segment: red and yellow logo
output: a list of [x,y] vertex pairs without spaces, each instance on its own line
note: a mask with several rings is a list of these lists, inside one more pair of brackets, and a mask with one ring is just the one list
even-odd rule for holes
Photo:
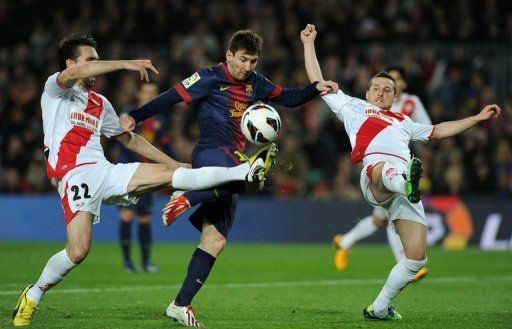
[[248,104],[243,102],[237,101],[235,101],[234,104],[234,109],[233,107],[230,111],[230,116],[233,117],[241,117],[248,106]]

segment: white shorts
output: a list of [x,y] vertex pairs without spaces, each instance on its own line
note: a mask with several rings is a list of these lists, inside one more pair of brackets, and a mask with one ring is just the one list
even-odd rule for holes
[[99,222],[101,204],[133,205],[138,202],[138,197],[129,197],[127,191],[129,182],[140,164],[140,163],[117,164],[115,165],[108,162],[102,162],[95,164],[80,166],[73,169],[66,174],[59,182],[57,187],[61,198],[61,204],[64,211],[64,216],[66,225],[69,223],[78,211],[84,211],[91,212],[94,216],[94,223]]
[[371,214],[375,217],[382,219],[388,219],[388,214],[387,210],[380,206],[374,206],[373,213]]
[[[369,164],[362,168],[361,175],[360,184],[364,197],[371,205],[384,208],[383,210],[387,210],[390,222],[398,219],[414,221],[427,226],[426,222],[424,209],[421,201],[415,204],[411,203],[406,196],[400,194],[396,194],[389,199],[383,202],[378,202],[375,198],[370,187],[370,179],[367,174],[367,168],[371,165],[376,165],[374,164]],[[374,215],[376,210],[374,208]]]

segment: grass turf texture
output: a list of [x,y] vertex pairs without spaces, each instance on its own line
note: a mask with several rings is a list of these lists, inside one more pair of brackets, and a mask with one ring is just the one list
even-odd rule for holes
[[[379,327],[426,328],[510,328],[512,324],[512,256],[510,252],[481,251],[476,249],[460,251],[447,251],[435,248],[429,251],[429,275],[419,283],[408,286],[392,303],[405,319],[400,322],[377,322],[363,319],[362,311],[378,294],[393,264],[391,252],[384,246],[359,246],[353,249],[348,269],[342,273],[336,272],[332,263],[333,250],[327,245],[302,244],[230,244],[217,262],[207,282],[193,302],[199,320],[211,328],[375,328]],[[154,246],[154,261],[162,269],[160,274],[127,274],[123,272],[119,247],[115,244],[95,243],[85,262],[69,274],[64,281],[46,295],[35,315],[31,328],[182,328],[164,316],[165,307],[176,295],[185,273],[189,258],[195,247],[191,244],[158,244]],[[0,243],[0,328],[11,328],[11,312],[23,287],[36,280],[50,255],[62,249],[62,244],[36,244]],[[133,248],[134,255],[139,250]]]

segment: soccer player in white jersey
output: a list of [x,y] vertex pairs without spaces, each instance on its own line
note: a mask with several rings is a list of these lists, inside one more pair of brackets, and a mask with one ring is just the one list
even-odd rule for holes
[[[141,137],[131,132],[125,133],[119,124],[119,119],[108,100],[91,90],[96,76],[118,70],[139,71],[141,79],[148,81],[148,70],[158,73],[149,60],[100,61],[96,49],[96,43],[92,37],[80,34],[71,34],[60,42],[58,51],[60,72],[52,75],[47,79],[41,99],[47,174],[57,188],[60,196],[66,225],[67,243],[65,249],[57,253],[50,258],[36,283],[24,288],[13,313],[13,326],[29,325],[37,306],[45,292],[60,282],[66,274],[83,261],[90,250],[93,223],[99,222],[101,203],[128,205],[136,203],[139,195],[167,187],[182,190],[203,190],[234,181],[261,182],[271,160],[259,158],[233,168],[215,167],[205,167],[197,169],[189,169],[189,165],[176,162]],[[156,163],[111,164],[105,158],[100,141],[101,133],[107,137],[114,137],[130,150]]]
[[[403,244],[405,256],[392,269],[381,291],[375,300],[363,310],[364,317],[369,319],[398,320],[403,317],[390,305],[391,301],[406,285],[412,281],[415,275],[427,263],[426,246],[427,230],[419,185],[422,170],[421,163],[417,158],[410,159],[409,141],[427,141],[432,138],[440,139],[456,135],[483,121],[499,116],[501,109],[496,105],[487,105],[479,114],[460,120],[441,123],[434,126],[413,122],[408,116],[389,111],[397,95],[395,80],[387,72],[381,72],[370,80],[365,100],[346,95],[341,90],[334,94],[323,95],[323,99],[329,107],[344,124],[352,146],[351,161],[356,162],[363,162],[360,184],[365,198],[372,205],[385,207],[390,219]],[[305,62],[308,78],[312,81],[323,81],[322,73],[316,55],[314,43],[317,33],[314,25],[308,24],[301,34],[304,50]]]
[[[383,207],[375,206],[372,214],[360,220],[351,230],[344,234],[339,234],[335,235],[332,242],[336,249],[334,259],[334,265],[338,271],[344,271],[348,265],[348,260],[350,253],[350,248],[357,242],[374,234],[380,228],[386,227],[388,242],[395,258],[398,263],[404,256],[402,244],[392,225],[388,225],[388,219],[387,212]],[[391,107],[391,112],[397,113],[401,113],[410,117],[412,121],[427,125],[431,124],[430,118],[426,110],[418,96],[404,92],[407,88],[407,76],[404,68],[399,66],[390,66],[385,70],[395,79],[396,87],[396,100]],[[425,266],[415,276],[414,281],[418,280],[426,275],[428,271]],[[413,146],[417,154],[421,151],[423,144],[414,144]]]

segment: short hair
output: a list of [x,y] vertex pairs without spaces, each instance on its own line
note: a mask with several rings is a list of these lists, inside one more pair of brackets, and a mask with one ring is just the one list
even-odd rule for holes
[[79,33],[72,33],[65,37],[59,42],[58,51],[58,63],[61,70],[66,69],[66,60],[69,59],[76,60],[80,55],[80,46],[90,46],[96,49],[97,43],[93,37],[87,34]]
[[391,71],[395,71],[399,73],[403,81],[408,82],[408,78],[405,69],[401,66],[394,65],[392,66],[387,67],[385,71],[388,73]]
[[395,95],[397,91],[396,88],[396,81],[390,74],[385,71],[381,71],[373,76],[370,80],[367,87],[367,90],[369,90],[371,86],[372,82],[375,78],[379,78],[379,77],[388,79],[392,81],[393,83],[393,88]]
[[261,52],[263,44],[263,39],[260,35],[256,33],[251,30],[240,30],[234,33],[229,42],[229,46],[228,48],[233,54],[240,50],[245,50],[249,54],[255,54],[259,55]]

